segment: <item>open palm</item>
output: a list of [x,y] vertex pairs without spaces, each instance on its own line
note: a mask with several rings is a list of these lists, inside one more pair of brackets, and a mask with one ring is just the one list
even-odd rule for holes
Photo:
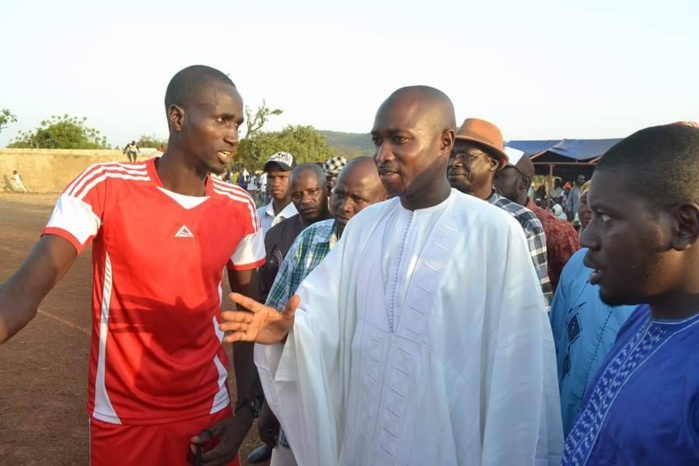
[[227,342],[244,341],[265,344],[273,344],[281,342],[289,332],[293,326],[295,312],[300,302],[300,297],[295,295],[288,301],[285,310],[281,312],[274,308],[262,304],[254,300],[237,293],[232,293],[228,296],[234,303],[247,310],[227,311],[222,313],[223,322],[219,326],[220,330],[229,333],[223,340]]

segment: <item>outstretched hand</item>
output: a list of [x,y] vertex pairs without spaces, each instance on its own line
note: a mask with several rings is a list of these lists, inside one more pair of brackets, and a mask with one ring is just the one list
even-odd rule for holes
[[295,295],[288,301],[285,310],[281,312],[272,307],[266,306],[242,295],[237,293],[232,293],[228,296],[234,303],[247,310],[227,311],[222,313],[223,322],[219,326],[220,330],[229,333],[223,340],[227,342],[244,341],[265,344],[273,344],[281,342],[289,332],[293,326],[295,312],[300,302],[300,297]]

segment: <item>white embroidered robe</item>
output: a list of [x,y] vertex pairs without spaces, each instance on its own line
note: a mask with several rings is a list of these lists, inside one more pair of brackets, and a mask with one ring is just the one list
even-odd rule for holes
[[350,222],[337,246],[297,289],[302,301],[285,345],[257,346],[255,356],[268,403],[278,417],[300,466],[351,465],[558,465],[563,444],[554,347],[543,296],[531,263],[526,242],[520,226],[507,213],[476,198],[453,191],[449,198],[438,206],[410,213],[395,199],[365,209]]

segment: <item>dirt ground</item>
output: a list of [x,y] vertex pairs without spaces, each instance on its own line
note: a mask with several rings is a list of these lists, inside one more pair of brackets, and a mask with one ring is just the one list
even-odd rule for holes
[[[90,317],[91,277],[90,251],[86,251],[78,258],[70,271],[41,304],[37,316],[25,329],[0,348],[0,466],[88,465],[88,421],[86,407]],[[20,264],[38,238],[51,213],[58,194],[26,194],[0,193],[0,281],[4,281]],[[258,444],[257,429],[254,425],[241,450],[243,464],[249,451]],[[231,390],[235,394],[235,381],[230,377]]]

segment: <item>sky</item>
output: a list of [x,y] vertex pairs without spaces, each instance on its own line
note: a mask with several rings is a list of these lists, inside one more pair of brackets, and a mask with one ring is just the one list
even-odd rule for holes
[[396,0],[357,0],[341,3],[310,0],[211,1],[119,1],[69,0],[59,1],[4,0],[0,20],[0,109],[9,108],[19,120],[0,133],[0,147],[6,146],[19,130],[32,130],[50,116],[67,114],[87,118],[87,125],[101,130],[111,144],[121,146],[145,133],[167,138],[163,99],[169,79],[179,70],[193,64],[211,65],[230,75],[247,105],[256,108],[265,100],[268,106],[285,110],[266,127],[274,131],[290,124],[312,125],[319,129],[352,132],[369,132],[377,107],[393,91],[405,85],[424,84],[439,88],[452,98],[458,122],[469,117],[485,118],[499,126],[507,140],[623,137],[643,127],[683,120],[699,120],[699,2],[695,0],[570,0],[432,1],[410,3]]

